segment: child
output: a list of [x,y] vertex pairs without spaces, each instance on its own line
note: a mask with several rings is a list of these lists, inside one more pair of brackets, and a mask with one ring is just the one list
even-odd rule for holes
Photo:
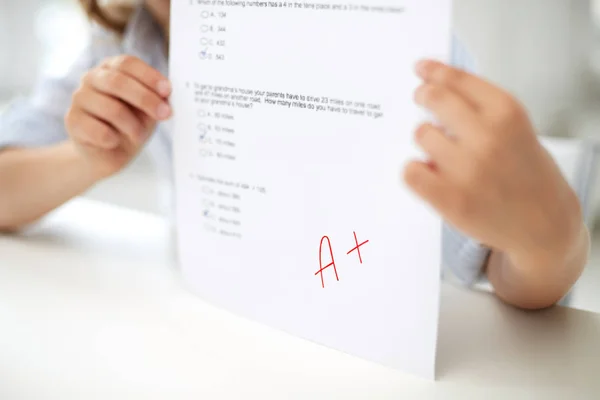
[[[410,188],[439,211],[448,223],[444,232],[444,262],[467,283],[473,283],[484,271],[499,297],[506,302],[525,309],[539,309],[553,305],[566,295],[582,273],[588,253],[589,239],[577,198],[553,161],[539,143],[526,113],[514,98],[491,84],[468,73],[437,62],[423,60],[416,69],[424,84],[415,92],[415,101],[433,113],[450,136],[434,125],[424,123],[416,131],[416,141],[430,157],[430,163],[412,162],[405,169],[405,179]],[[12,107],[0,121],[0,230],[16,230],[33,221],[102,180],[119,172],[148,144],[147,150],[163,158],[161,169],[169,170],[170,133],[166,124],[172,113],[168,100],[171,88],[166,76],[169,28],[169,0],[147,0],[130,8],[124,0],[104,2],[80,0],[85,9],[102,28],[95,32],[93,42],[68,75],[61,79],[44,81],[30,100]],[[461,50],[454,48],[454,64],[461,64]]]

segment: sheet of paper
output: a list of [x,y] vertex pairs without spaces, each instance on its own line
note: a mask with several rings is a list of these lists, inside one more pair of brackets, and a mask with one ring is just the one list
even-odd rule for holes
[[420,84],[413,71],[418,58],[449,59],[451,0],[338,0],[298,1],[180,0],[172,2],[170,73],[174,86],[174,149],[177,198],[179,256],[186,282],[204,299],[237,314],[336,349],[428,378],[434,377],[439,301],[441,220],[424,204],[411,194],[402,181],[403,164],[420,153],[413,143],[413,132],[424,114],[413,103],[413,90]]

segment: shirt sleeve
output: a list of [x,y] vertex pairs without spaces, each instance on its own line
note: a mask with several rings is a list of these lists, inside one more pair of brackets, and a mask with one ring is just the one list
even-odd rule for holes
[[[486,248],[476,241],[466,236],[448,224],[444,224],[442,232],[442,253],[443,271],[449,270],[461,283],[471,286],[479,281],[482,275],[485,265],[490,253],[490,249]],[[451,62],[453,66],[471,72],[476,71],[476,66],[473,58],[466,50],[460,41],[454,37],[452,47],[452,57]]]
[[67,134],[64,124],[64,116],[70,107],[72,95],[77,88],[83,74],[98,63],[98,45],[92,40],[90,45],[84,50],[65,75],[59,78],[47,77],[40,79],[29,96],[18,98],[12,102],[4,113],[0,114],[0,148],[13,147],[41,147],[61,142],[67,138]]

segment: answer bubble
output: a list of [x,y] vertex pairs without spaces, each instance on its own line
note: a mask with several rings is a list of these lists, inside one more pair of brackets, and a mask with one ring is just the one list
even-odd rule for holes
[[210,224],[205,224],[204,227],[205,230],[211,233],[215,233],[217,232],[217,228]]
[[212,201],[208,199],[204,199],[202,202],[203,206],[207,208],[210,208],[215,206],[215,203]]

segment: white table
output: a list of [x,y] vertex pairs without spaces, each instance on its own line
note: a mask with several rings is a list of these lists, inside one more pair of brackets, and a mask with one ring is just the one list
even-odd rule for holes
[[184,289],[176,267],[170,227],[163,218],[79,199],[59,210],[35,228],[18,236],[0,236],[0,399],[333,399],[515,399],[519,398],[600,399],[600,315],[559,308],[538,313],[524,313],[502,305],[491,296],[443,285],[438,360],[439,382],[425,381],[322,347],[222,311],[202,301]]

